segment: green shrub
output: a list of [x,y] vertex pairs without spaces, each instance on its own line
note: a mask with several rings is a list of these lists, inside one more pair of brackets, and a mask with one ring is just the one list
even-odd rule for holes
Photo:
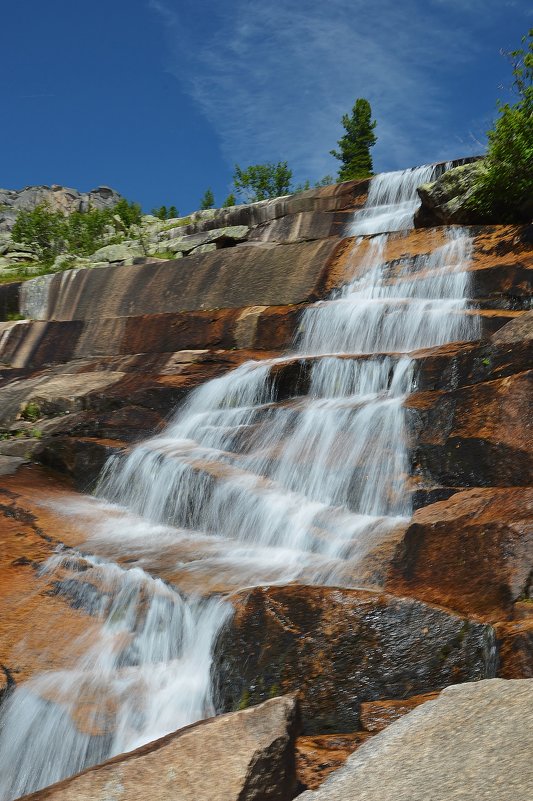
[[[30,211],[20,210],[11,233],[14,241],[30,245],[35,249],[44,272],[48,271],[55,258],[62,253],[67,253],[73,256],[89,256],[104,245],[118,242],[124,233],[142,221],[142,208],[138,204],[122,199],[112,209],[90,209],[86,212],[75,211],[68,216],[59,211],[53,211],[45,204],[40,204]],[[23,274],[22,268],[19,272]]]
[[533,212],[533,28],[521,41],[528,46],[508,53],[512,61],[514,78],[513,87],[519,98],[514,105],[498,103],[499,115],[492,130],[488,132],[489,145],[487,155],[481,168],[468,205],[485,220],[497,222],[528,222]]
[[33,401],[29,401],[26,405],[21,412],[21,417],[27,421],[34,422],[41,417],[41,411],[39,405]]
[[203,210],[207,210],[213,208],[215,204],[214,195],[210,187],[205,192],[201,200],[200,207]]
[[141,206],[137,203],[129,201],[123,198],[110,210],[112,216],[118,216],[122,221],[127,230],[133,225],[139,225],[142,220],[142,211]]
[[230,193],[225,200],[222,205],[222,208],[226,208],[231,207],[237,205],[237,200],[234,193]]
[[13,241],[31,245],[35,250],[42,264],[51,264],[57,255],[65,250],[66,244],[66,218],[60,211],[51,211],[46,204],[40,204],[32,210],[21,210],[18,214],[11,233]]

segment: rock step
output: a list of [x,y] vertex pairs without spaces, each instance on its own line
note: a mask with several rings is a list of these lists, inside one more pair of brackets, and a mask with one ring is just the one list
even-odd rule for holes
[[55,363],[62,363],[83,358],[143,354],[163,354],[189,349],[257,349],[263,351],[281,350],[289,346],[297,329],[302,306],[251,307],[234,309],[224,308],[207,311],[178,312],[70,321],[17,321],[0,323],[0,360],[7,365],[19,368],[33,369]]
[[339,801],[344,798],[354,801],[389,801],[393,798],[414,801],[459,798],[463,801],[478,801],[483,798],[496,798],[500,801],[529,801],[533,784],[533,769],[530,753],[533,743],[533,681],[490,680],[448,687],[436,700],[421,706],[368,741],[349,758],[344,766],[316,791],[303,793],[300,801]]
[[[110,786],[116,800],[149,798],[153,801],[167,801],[176,797],[183,801],[256,801],[259,797],[273,801],[287,801],[297,793],[297,783],[295,771],[294,747],[298,726],[297,705],[292,697],[273,699],[258,707],[198,722],[83,772],[24,797],[25,801],[71,801],[74,797],[80,801],[104,801],[109,798]],[[216,772],[212,770],[214,764],[218,766]]]

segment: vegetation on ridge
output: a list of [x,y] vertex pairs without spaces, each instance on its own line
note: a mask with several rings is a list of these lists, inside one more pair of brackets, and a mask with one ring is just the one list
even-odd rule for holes
[[42,266],[50,266],[59,254],[87,257],[104,245],[118,242],[135,225],[139,225],[142,219],[141,207],[122,198],[112,209],[91,209],[86,212],[76,211],[66,216],[60,211],[53,211],[45,204],[41,204],[30,210],[20,210],[11,233],[13,241],[32,246]]
[[524,46],[507,54],[513,65],[513,88],[519,98],[515,104],[498,103],[499,116],[488,135],[489,143],[487,155],[478,172],[472,195],[467,205],[484,219],[500,223],[528,221],[533,214],[533,27],[522,40]]

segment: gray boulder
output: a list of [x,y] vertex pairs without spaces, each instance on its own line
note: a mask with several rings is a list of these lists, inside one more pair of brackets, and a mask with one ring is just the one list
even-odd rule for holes
[[494,679],[449,687],[435,700],[422,705],[368,741],[315,792],[307,792],[297,797],[300,801],[431,801],[530,801],[533,795],[533,680],[512,680]]
[[124,754],[80,774],[25,797],[29,801],[122,801],[266,801],[289,801],[296,793],[294,744],[297,731],[296,703],[292,697],[273,699],[257,707],[194,724],[131,752]]
[[136,242],[126,242],[119,244],[108,245],[99,249],[89,257],[91,262],[104,262],[124,264],[132,264],[134,258],[144,255],[142,247]]
[[[169,241],[162,240],[162,246],[170,252],[187,254],[193,252],[208,252],[222,246],[233,245],[246,240],[249,233],[249,227],[242,225],[228,226],[207,231],[186,235],[179,235],[179,229],[173,229],[168,232]],[[209,245],[213,245],[213,247],[205,248]]]

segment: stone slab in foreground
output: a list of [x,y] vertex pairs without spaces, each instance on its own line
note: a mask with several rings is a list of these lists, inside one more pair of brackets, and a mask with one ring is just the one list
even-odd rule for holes
[[259,706],[192,725],[63,781],[24,797],[26,801],[109,801],[206,801],[287,801],[295,796],[296,788],[294,746],[297,722],[296,700],[289,697],[273,699]]
[[494,679],[449,687],[434,701],[424,704],[367,742],[315,792],[306,792],[298,797],[299,801],[429,801],[530,801],[533,793],[533,680],[508,681]]

